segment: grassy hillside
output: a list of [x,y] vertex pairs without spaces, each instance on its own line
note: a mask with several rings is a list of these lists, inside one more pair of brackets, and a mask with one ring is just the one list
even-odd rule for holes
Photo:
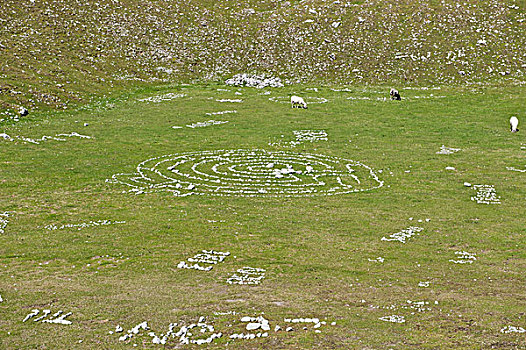
[[63,0],[37,0],[27,1],[3,0],[0,5],[0,109],[11,111],[21,105],[31,110],[48,106],[65,110],[73,103],[87,103],[91,97],[123,91],[133,86],[163,82],[224,79],[237,72],[256,72],[276,75],[293,82],[315,81],[319,83],[340,84],[386,83],[397,84],[446,84],[461,85],[469,83],[524,84],[526,68],[526,18],[524,1],[416,1],[410,0],[332,1],[310,0],[300,1],[240,0],[214,1]]
[[[458,89],[402,90],[402,102],[385,100],[385,88],[350,89],[341,92],[322,87],[316,91],[298,86],[263,90],[209,85],[181,86],[129,96],[128,100],[78,111],[57,113],[36,120],[29,117],[4,129],[14,140],[1,140],[0,214],[9,215],[0,235],[0,349],[136,349],[161,349],[147,333],[166,334],[170,323],[177,322],[176,331],[203,318],[223,335],[206,349],[525,349],[524,333],[507,333],[509,326],[526,328],[524,288],[526,277],[524,209],[526,175],[506,168],[524,169],[524,133],[510,134],[507,119],[524,107],[525,88],[493,88],[461,93]],[[308,175],[271,176],[271,163],[306,170],[306,153],[358,161],[370,167],[384,184],[370,186],[366,174],[355,166],[361,192],[331,196],[331,171],[311,163],[326,184],[319,187],[326,196],[273,197],[271,185],[286,192],[296,177],[305,182]],[[137,174],[139,164],[153,157],[224,150],[195,170],[180,164],[175,170],[192,175],[181,188],[164,186],[162,176],[177,177],[171,163],[149,162],[141,170],[151,181]],[[232,253],[209,272],[176,268],[203,249]],[[230,335],[248,332],[242,317],[264,316],[272,327],[266,338],[231,340]],[[229,285],[226,279],[243,266],[266,269],[265,277],[259,285]],[[23,320],[33,309],[70,312],[71,326]],[[228,177],[244,178],[249,173],[263,191],[235,196],[216,196],[242,187]],[[480,204],[473,200],[478,191],[463,184],[493,185],[499,204]],[[298,130],[325,131],[327,139],[292,145]],[[286,96],[295,93],[312,102],[308,109],[290,109]],[[118,338],[145,320],[151,328],[121,342]],[[411,227],[423,229],[403,242],[389,238]],[[316,329],[313,323],[291,323],[289,318],[318,318],[328,323]],[[74,131],[92,138],[62,137],[63,141],[40,138]],[[251,160],[247,150],[274,151],[259,162]],[[179,337],[168,337],[166,348],[205,348],[182,345]],[[155,103],[140,100],[173,92],[173,100]],[[202,177],[218,176],[224,186],[198,181]],[[188,127],[211,119],[228,123],[197,127]],[[287,152],[298,160],[284,162],[276,152]],[[451,154],[437,154],[443,146],[460,149]],[[233,165],[228,152],[246,155]],[[404,317],[404,323],[387,322],[392,315]],[[100,220],[125,221],[109,225],[92,224]],[[217,102],[222,99],[243,99],[242,103]],[[36,145],[16,136],[42,140]],[[113,174],[126,173],[117,184]],[[113,333],[117,325],[124,327],[124,333]],[[196,189],[187,189],[188,181],[197,183]],[[465,251],[477,260],[460,256]],[[211,114],[228,110],[238,113]],[[195,331],[192,340],[203,336]]]

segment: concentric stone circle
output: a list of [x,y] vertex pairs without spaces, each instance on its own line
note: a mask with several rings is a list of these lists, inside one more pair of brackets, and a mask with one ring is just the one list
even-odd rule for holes
[[357,161],[322,155],[284,151],[270,151],[259,149],[237,149],[233,150],[200,151],[165,155],[148,159],[137,165],[137,172],[133,174],[114,174],[111,181],[132,187],[130,192],[141,193],[160,191],[168,191],[177,196],[200,195],[227,196],[297,197],[323,195],[333,195],[360,192],[382,187],[383,183],[372,169],[366,165]]

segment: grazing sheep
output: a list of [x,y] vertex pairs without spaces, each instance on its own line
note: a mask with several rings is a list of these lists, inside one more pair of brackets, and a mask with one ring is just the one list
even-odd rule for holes
[[27,116],[29,114],[28,110],[24,107],[21,106],[19,109],[19,112],[20,116]]
[[292,108],[302,108],[307,109],[307,104],[304,100],[304,99],[298,96],[291,96],[291,102]]
[[510,119],[510,126],[511,132],[517,132],[519,131],[518,127],[519,121],[517,117],[513,116]]
[[391,100],[401,100],[401,97],[399,93],[396,89],[392,88],[391,88],[390,92]]

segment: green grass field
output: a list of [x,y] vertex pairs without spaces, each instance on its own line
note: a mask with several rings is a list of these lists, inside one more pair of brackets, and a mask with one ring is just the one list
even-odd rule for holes
[[[8,212],[4,233],[0,235],[0,349],[103,349],[160,348],[144,330],[130,340],[118,341],[124,333],[110,334],[118,324],[126,331],[145,320],[156,336],[167,332],[169,324],[177,321],[179,327],[197,322],[201,315],[223,335],[207,348],[260,349],[526,349],[525,333],[501,333],[506,326],[526,328],[526,231],[525,224],[526,174],[506,168],[526,169],[525,132],[509,133],[508,119],[515,114],[524,123],[525,87],[449,88],[401,91],[404,101],[388,101],[388,87],[351,87],[349,92],[322,87],[316,92],[301,86],[262,90],[215,85],[171,86],[145,89],[66,112],[36,112],[16,123],[4,124],[3,133],[35,139],[74,131],[92,138],[64,137],[65,141],[47,140],[38,144],[0,139],[0,213]],[[372,168],[384,186],[356,193],[299,197],[190,195],[182,197],[165,190],[134,195],[130,187],[109,181],[115,173],[135,173],[138,164],[153,157],[190,152],[243,149],[323,155],[358,161]],[[202,250],[230,251],[231,255],[208,272],[176,267]],[[263,316],[271,323],[267,338],[230,340],[232,333],[248,332],[240,318]],[[267,270],[260,285],[226,284],[227,278],[244,265]],[[33,309],[70,312],[71,326],[22,320]],[[471,200],[478,191],[463,184],[493,185],[501,204],[479,204]],[[292,148],[287,142],[295,140],[294,130],[325,130],[328,141],[303,142]],[[308,109],[291,109],[289,104],[269,100],[287,101],[291,94],[328,99],[328,103],[310,103]],[[381,240],[412,226],[424,229],[404,242]],[[179,92],[186,96],[159,103],[138,101],[146,97]],[[284,318],[318,318],[328,323],[316,329],[310,324],[284,322]],[[120,224],[91,226],[79,229],[73,225],[99,220],[126,221]],[[453,263],[461,250],[477,256],[473,263]],[[182,345],[176,336],[168,339],[165,348],[191,348],[199,345]],[[229,123],[193,128],[185,126],[213,119]],[[379,318],[392,315],[405,316],[405,323],[390,323]],[[461,150],[450,155],[436,154],[443,145]],[[220,103],[215,99],[243,99],[244,103]],[[274,326],[293,327],[294,331],[274,332]],[[205,115],[224,110],[237,110],[231,114]],[[56,224],[56,231],[45,228]]]

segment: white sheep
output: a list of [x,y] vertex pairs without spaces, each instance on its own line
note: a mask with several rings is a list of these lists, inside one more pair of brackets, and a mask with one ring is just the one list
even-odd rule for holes
[[519,131],[518,127],[519,121],[517,117],[513,116],[510,119],[510,126],[511,132],[517,132]]
[[302,97],[296,96],[291,96],[291,102],[292,108],[302,108],[307,109],[307,104]]

